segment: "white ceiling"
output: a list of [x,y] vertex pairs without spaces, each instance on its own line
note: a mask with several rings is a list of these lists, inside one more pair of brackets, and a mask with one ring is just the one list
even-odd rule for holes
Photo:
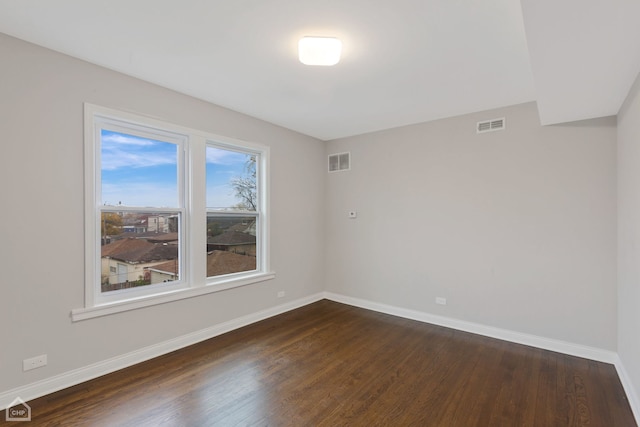
[[632,84],[640,71],[640,0],[521,0],[527,36],[529,53],[536,89],[536,98],[542,124],[552,124],[613,115],[617,114]]
[[[107,2],[80,0],[0,0],[0,32],[136,77],[325,140],[537,100],[543,125],[616,114],[640,68],[640,0],[393,0],[233,0],[111,0]],[[304,35],[335,36],[343,40],[343,58],[336,67],[307,67],[297,61],[297,40]]]

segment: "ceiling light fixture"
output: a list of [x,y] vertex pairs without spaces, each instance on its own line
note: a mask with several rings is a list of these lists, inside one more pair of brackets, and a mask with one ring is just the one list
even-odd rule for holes
[[298,52],[300,62],[306,65],[311,65],[330,66],[339,63],[342,47],[342,43],[339,39],[331,37],[315,37],[307,36],[300,39],[298,45]]

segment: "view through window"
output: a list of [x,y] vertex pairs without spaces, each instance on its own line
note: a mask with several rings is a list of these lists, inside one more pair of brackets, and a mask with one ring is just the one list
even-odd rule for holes
[[260,214],[257,183],[259,162],[259,154],[245,151],[232,150],[211,144],[207,146],[206,156],[207,160],[206,173],[207,235],[207,278],[242,272],[257,270],[258,245],[257,238],[259,232]]
[[101,293],[180,280],[180,263],[181,217],[178,184],[178,168],[179,152],[177,143],[163,141],[110,130],[102,129],[101,136]]

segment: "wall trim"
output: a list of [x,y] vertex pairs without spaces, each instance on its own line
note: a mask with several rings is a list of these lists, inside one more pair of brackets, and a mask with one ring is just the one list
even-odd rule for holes
[[392,315],[476,334],[534,347],[616,365],[617,353],[606,350],[538,336],[484,325],[480,324],[403,308],[325,291],[325,298],[333,301]]
[[324,299],[323,293],[319,293],[234,319],[197,331],[99,362],[4,392],[0,393],[0,410],[4,410],[18,396],[26,402],[63,389],[136,364],[171,352],[277,315],[287,312]]
[[635,389],[628,373],[622,361],[617,354],[615,359],[616,359],[614,364],[618,373],[621,382],[626,394],[627,400],[631,408],[637,423],[640,424],[640,399]]

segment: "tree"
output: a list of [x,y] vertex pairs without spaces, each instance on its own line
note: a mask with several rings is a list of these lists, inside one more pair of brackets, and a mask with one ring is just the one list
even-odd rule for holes
[[245,165],[245,174],[239,177],[235,177],[231,179],[230,183],[234,190],[235,195],[241,202],[235,207],[253,211],[257,210],[256,162],[256,156],[251,156],[247,158]]
[[122,233],[122,217],[116,213],[103,212],[101,216],[101,230],[102,236],[115,235]]

